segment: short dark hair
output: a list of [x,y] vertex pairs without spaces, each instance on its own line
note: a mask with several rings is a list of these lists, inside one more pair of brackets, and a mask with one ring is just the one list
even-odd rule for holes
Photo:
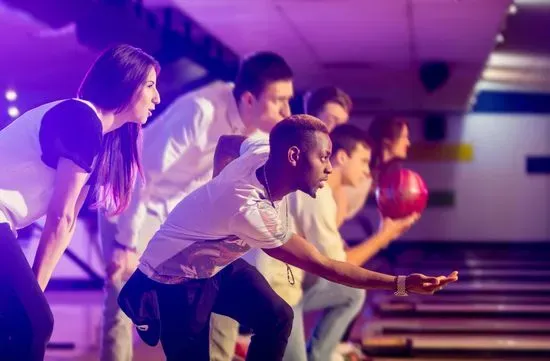
[[304,99],[304,109],[306,113],[316,116],[320,114],[327,103],[332,102],[340,105],[350,114],[353,106],[352,100],[349,95],[339,88],[332,86],[327,86],[316,89],[305,94]]
[[291,146],[298,146],[301,150],[308,151],[313,145],[315,132],[321,132],[328,135],[329,131],[325,124],[318,118],[304,114],[298,114],[289,116],[274,126],[270,133],[269,141],[270,147],[270,154],[275,155],[286,154]]
[[151,56],[140,49],[126,44],[121,44],[106,49],[97,59],[93,65],[88,71],[81,83],[78,92],[78,98],[87,100],[103,110],[121,112],[130,104],[136,92],[146,80],[148,75],[149,70],[152,66],[159,75],[160,72],[160,66],[156,59]]
[[362,144],[366,148],[372,149],[372,143],[364,130],[354,125],[348,124],[343,124],[335,127],[330,134],[332,145],[332,154],[334,155],[339,150],[344,150],[349,156],[355,150],[358,144]]
[[257,97],[264,91],[268,84],[277,81],[293,79],[293,72],[283,57],[275,53],[266,51],[252,54],[244,59],[241,63],[235,82],[234,95],[238,102],[243,93],[250,92]]

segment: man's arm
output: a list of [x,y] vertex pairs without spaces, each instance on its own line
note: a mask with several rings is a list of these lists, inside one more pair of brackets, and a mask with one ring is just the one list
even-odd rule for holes
[[240,153],[240,148],[243,142],[246,138],[245,136],[235,135],[222,135],[219,139],[215,151],[214,156],[213,173],[213,177],[215,177],[231,162],[235,159],[239,157]]
[[391,227],[382,227],[378,233],[354,247],[345,249],[345,242],[339,231],[337,221],[337,215],[342,205],[336,201],[336,207],[332,206],[332,202],[324,202],[329,195],[325,193],[321,193],[314,199],[302,193],[296,193],[289,196],[291,206],[290,209],[298,227],[297,232],[302,235],[323,254],[335,260],[346,261],[352,264],[359,266],[363,265],[381,249],[391,241],[393,236],[397,237],[399,233]]
[[418,220],[419,216],[417,213],[402,219],[395,219],[383,218],[378,232],[357,245],[353,247],[346,249],[346,256],[349,263],[359,266],[364,264],[374,256],[383,248],[387,246],[390,242],[400,237],[405,232]]
[[[303,238],[294,233],[287,242],[282,246],[269,249],[263,249],[268,255],[331,281],[356,288],[367,289],[377,289],[396,290],[396,277],[391,275],[384,274],[364,269],[346,262],[336,261],[329,258],[323,255],[311,244]],[[440,289],[445,285],[458,279],[458,274],[454,272],[448,276],[430,277],[419,274],[412,274],[407,276],[406,287],[408,291],[425,294],[430,294]]]
[[349,263],[357,266],[361,266],[367,262],[379,252],[383,248],[392,241],[386,234],[379,232],[371,237],[363,241],[359,244],[353,247],[346,249],[346,256]]

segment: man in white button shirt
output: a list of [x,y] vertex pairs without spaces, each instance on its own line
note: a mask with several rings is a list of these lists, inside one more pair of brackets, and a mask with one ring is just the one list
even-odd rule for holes
[[[269,52],[261,52],[246,58],[242,63],[234,85],[230,83],[216,82],[177,98],[144,132],[142,164],[145,184],[136,184],[129,209],[116,219],[107,219],[100,215],[100,229],[108,275],[105,303],[101,361],[132,361],[132,332],[130,322],[117,306],[117,297],[125,281],[136,268],[139,255],[173,208],[186,196],[212,178],[213,157],[218,138],[225,134],[249,135],[257,130],[269,131],[277,122],[290,115],[289,101],[293,95],[292,72],[287,63],[279,55]],[[214,344],[211,351],[217,352]]]

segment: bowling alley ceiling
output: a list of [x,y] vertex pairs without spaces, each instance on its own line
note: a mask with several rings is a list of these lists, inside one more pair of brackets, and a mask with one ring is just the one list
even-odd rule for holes
[[[487,58],[496,45],[496,37],[503,28],[507,19],[507,12],[512,0],[265,0],[145,0],[146,6],[173,3],[200,23],[214,35],[240,55],[262,49],[275,50],[287,58],[295,70],[298,87],[302,89],[324,84],[337,84],[352,94],[358,106],[370,110],[423,110],[463,111],[466,107],[471,93],[483,69]],[[430,95],[425,91],[419,77],[420,64],[429,61],[443,61],[449,64],[449,77],[444,86]]]
[[[177,0],[142,0],[144,6],[151,10],[167,6],[176,7],[200,24],[217,39],[241,56],[257,50],[273,50],[284,56],[295,70],[298,91],[329,83],[340,86],[354,96],[357,111],[391,111],[402,112],[423,110],[451,112],[466,111],[475,88],[550,92],[550,43],[546,40],[550,30],[550,3],[542,0],[516,0],[513,12],[510,7],[512,0]],[[0,29],[4,35],[0,41],[0,86],[4,87],[10,81],[37,92],[55,88],[74,89],[83,73],[97,53],[79,44],[71,25],[53,31],[46,25],[18,11],[9,8],[0,0]],[[419,78],[420,65],[434,61],[448,63],[449,77],[440,88],[431,93],[427,92]],[[8,0],[13,4],[23,0]]]

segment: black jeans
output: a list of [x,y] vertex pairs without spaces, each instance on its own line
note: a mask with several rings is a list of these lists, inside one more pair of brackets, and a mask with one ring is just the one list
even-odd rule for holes
[[213,277],[208,279],[193,280],[177,285],[156,284],[156,288],[160,315],[161,333],[160,340],[168,361],[184,360],[195,361],[209,361],[209,325],[212,312],[228,316],[253,330],[253,335],[246,360],[265,361],[277,361],[282,359],[292,327],[293,315],[292,308],[274,292],[265,279],[253,266],[242,260],[237,260],[226,267]]
[[35,361],[44,359],[46,347],[53,330],[53,316],[46,299],[36,280],[35,276],[16,239],[6,223],[0,223],[0,359],[5,360],[24,360]]

